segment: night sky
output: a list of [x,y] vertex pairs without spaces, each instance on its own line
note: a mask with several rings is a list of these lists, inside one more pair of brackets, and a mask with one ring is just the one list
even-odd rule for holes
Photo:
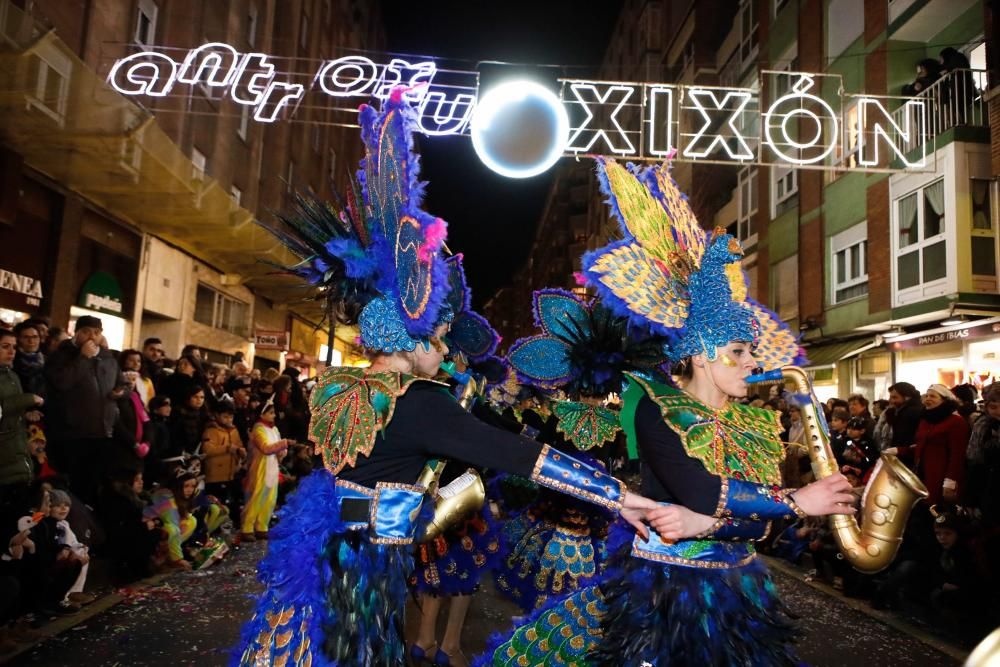
[[[500,2],[496,3],[420,2],[388,0],[382,3],[389,52],[455,59],[448,66],[481,72],[480,91],[487,90],[497,80],[519,73],[553,87],[557,77],[587,77],[595,74],[613,30],[623,2]],[[436,137],[421,139],[422,179],[429,181],[424,210],[449,222],[449,249],[463,254],[475,305],[480,307],[497,289],[509,283],[514,272],[523,265],[551,183],[551,172],[529,179],[510,179],[497,175],[480,162],[468,137]],[[528,64],[556,64],[563,68],[475,65],[486,60]]]

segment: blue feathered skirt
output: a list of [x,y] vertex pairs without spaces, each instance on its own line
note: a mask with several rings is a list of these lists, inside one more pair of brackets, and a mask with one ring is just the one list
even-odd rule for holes
[[[729,569],[696,568],[664,564],[629,556],[631,533],[616,526],[611,539],[619,545],[600,584],[589,586],[539,609],[509,634],[492,636],[487,651],[474,662],[474,666],[565,665],[612,667],[648,665],[652,667],[723,666],[766,667],[793,666],[799,664],[792,649],[793,627],[763,563],[758,558],[743,566]],[[627,541],[618,538],[620,533],[629,535]]]
[[430,542],[418,544],[414,550],[415,558],[415,569],[409,583],[416,594],[437,596],[469,595],[477,591],[482,576],[496,566],[500,556],[500,541],[497,526],[487,503],[481,510]]
[[265,586],[252,619],[243,626],[241,645],[233,654],[232,666],[285,664],[336,667],[405,664],[404,617],[408,577],[413,568],[412,545],[372,544],[364,531],[348,531],[340,518],[335,477],[323,469],[305,478],[278,514],[278,524],[270,531],[267,555],[258,566],[258,578]]
[[494,574],[497,590],[515,602],[526,613],[567,595],[592,582],[602,571],[607,556],[606,543],[610,514],[601,509],[552,492],[543,491],[539,502],[512,516],[501,530],[503,555]]

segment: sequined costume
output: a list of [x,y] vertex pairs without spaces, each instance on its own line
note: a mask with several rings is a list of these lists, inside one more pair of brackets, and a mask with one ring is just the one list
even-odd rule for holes
[[[621,391],[624,368],[650,368],[663,359],[660,350],[630,340],[623,321],[603,308],[563,290],[545,289],[534,293],[535,320],[542,333],[516,342],[507,357],[521,380],[535,387],[564,390],[580,400],[556,401],[551,408],[556,422],[553,436],[561,450],[595,452],[598,447],[612,443],[621,430],[617,414],[599,403],[607,393]],[[608,527],[613,517],[572,500],[543,490],[535,503],[515,513],[502,531],[504,555],[495,573],[496,588],[528,612],[575,591],[592,581],[602,570],[607,557],[606,542]],[[597,460],[585,454],[579,456],[595,467],[604,468]]]
[[[265,587],[252,619],[243,627],[242,644],[233,657],[233,665],[404,665],[403,617],[408,578],[412,572],[414,539],[432,507],[425,500],[425,488],[414,484],[429,458],[446,458],[523,475],[548,488],[553,488],[612,510],[620,509],[626,490],[619,481],[567,455],[520,436],[488,426],[465,411],[440,383],[388,370],[332,368],[324,372],[311,395],[311,434],[325,467],[304,479],[280,512],[257,575]],[[316,272],[318,284],[362,304],[358,320],[362,343],[372,352],[387,354],[435,345],[435,331],[451,318],[445,304],[447,270],[441,256],[445,224],[420,210],[420,187],[410,133],[415,118],[397,89],[379,114],[367,106],[361,112],[362,135],[367,149],[361,174],[362,200],[339,212],[315,201],[305,206],[306,221],[295,226],[306,261],[296,270]],[[318,230],[334,238],[318,243]]]
[[[733,403],[714,410],[685,392],[639,373],[630,373],[620,421],[642,463],[642,493],[655,501],[681,504],[718,520],[709,530],[693,538],[665,543],[654,532],[646,542],[625,524],[615,523],[608,539],[609,563],[597,583],[540,609],[508,635],[492,637],[488,651],[476,661],[476,665],[648,665],[652,667],[699,665],[773,666],[798,664],[791,647],[793,628],[763,564],[758,560],[752,543],[766,536],[771,520],[795,517],[800,513],[787,491],[780,488],[781,428],[775,413]],[[735,240],[719,232],[706,236],[665,167],[631,170],[611,161],[599,161],[599,177],[625,237],[584,257],[585,273],[601,300],[636,326],[666,338],[665,353],[676,362],[699,353],[715,360],[718,347],[737,340],[751,345],[765,368],[789,364],[801,353],[793,336],[763,308],[746,299],[746,282],[739,268],[740,250]]]

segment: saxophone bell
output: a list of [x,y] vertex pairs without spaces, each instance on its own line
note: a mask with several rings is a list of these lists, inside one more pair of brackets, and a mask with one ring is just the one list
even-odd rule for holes
[[[900,545],[909,514],[919,500],[929,495],[922,481],[894,455],[882,454],[871,475],[862,495],[861,508],[862,523],[850,515],[830,515],[829,520],[834,537],[845,558],[859,571],[873,573],[883,570],[893,561]],[[795,366],[786,366],[781,369],[748,376],[745,381],[752,385],[792,382],[796,390],[807,440],[806,444],[817,481],[839,472],[830,444],[829,429],[806,372]]]

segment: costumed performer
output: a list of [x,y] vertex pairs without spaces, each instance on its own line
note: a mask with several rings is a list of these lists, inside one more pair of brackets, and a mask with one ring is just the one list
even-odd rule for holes
[[[380,114],[366,105],[359,113],[366,153],[360,173],[362,197],[349,193],[341,210],[322,202],[300,197],[298,222],[283,217],[285,240],[305,261],[296,269],[314,277],[332,303],[344,301],[363,305],[358,320],[361,341],[373,360],[369,368],[330,368],[322,376],[311,395],[311,434],[326,466],[303,480],[282,509],[257,575],[265,587],[252,618],[245,626],[234,664],[357,665],[404,665],[403,620],[407,579],[413,567],[412,550],[424,504],[424,487],[413,484],[429,458],[447,458],[524,475],[537,482],[621,513],[643,533],[642,513],[652,502],[628,491],[620,481],[552,449],[482,423],[459,406],[444,385],[432,381],[444,357],[448,314],[443,307],[446,269],[440,252],[445,240],[445,223],[420,209],[422,187],[417,178],[418,159],[412,148],[413,113],[396,89]],[[679,526],[686,515],[680,510],[673,515]]]
[[[492,665],[720,665],[773,666],[798,664],[791,643],[794,631],[764,565],[756,557],[753,542],[766,535],[771,520],[803,515],[848,514],[853,500],[847,480],[839,474],[790,492],[779,487],[782,452],[777,414],[737,403],[747,392],[745,377],[759,365],[773,369],[790,363],[800,354],[796,341],[775,316],[747,298],[739,242],[720,231],[704,233],[665,165],[638,171],[611,161],[598,161],[599,179],[625,237],[583,257],[587,278],[607,306],[655,334],[671,337],[666,354],[681,365],[682,390],[630,374],[630,385],[623,396],[622,425],[637,444],[642,464],[642,491],[657,501],[682,504],[701,514],[701,530],[689,540],[665,541],[652,533],[648,539],[615,526],[609,539],[610,562],[600,582],[541,610],[506,638],[493,638],[490,651],[476,663]],[[660,518],[651,510],[650,524],[656,526]]]
[[250,452],[247,473],[245,479],[245,500],[241,520],[241,540],[245,542],[267,539],[271,520],[277,500],[279,481],[279,458],[287,451],[290,441],[282,437],[275,423],[276,413],[272,396],[261,408],[259,418],[249,436]]
[[[496,566],[500,554],[499,535],[488,504],[433,538],[415,545],[415,566],[409,582],[412,590],[418,596],[421,615],[418,634],[408,651],[413,662],[444,666],[467,667],[469,663],[460,646],[466,615],[483,574]],[[486,364],[491,361],[500,337],[486,319],[471,309],[471,292],[467,285],[461,253],[447,258],[449,289],[445,305],[454,315],[445,339],[451,359],[448,365],[452,370],[450,382],[464,407],[479,418],[495,425],[500,417],[484,411],[477,398],[477,389],[486,384],[470,369],[469,364]],[[445,467],[437,483],[438,487],[445,487],[466,471],[466,466],[455,465]],[[446,628],[441,640],[437,641],[437,620],[444,597],[449,599]]]
[[[616,316],[603,306],[560,289],[543,289],[533,293],[533,309],[536,325],[542,333],[516,341],[506,356],[523,383],[546,390],[560,390],[570,399],[552,402],[556,436],[553,446],[581,458],[596,467],[604,468],[591,454],[614,440],[621,431],[618,414],[601,404],[608,394],[622,391],[625,369],[650,373],[666,360],[658,344],[651,341],[638,341],[628,334],[626,318]],[[613,516],[561,495],[543,490],[538,500],[503,525],[504,556],[495,576],[498,590],[514,600],[525,613],[576,590],[601,572],[606,555],[606,536]]]

